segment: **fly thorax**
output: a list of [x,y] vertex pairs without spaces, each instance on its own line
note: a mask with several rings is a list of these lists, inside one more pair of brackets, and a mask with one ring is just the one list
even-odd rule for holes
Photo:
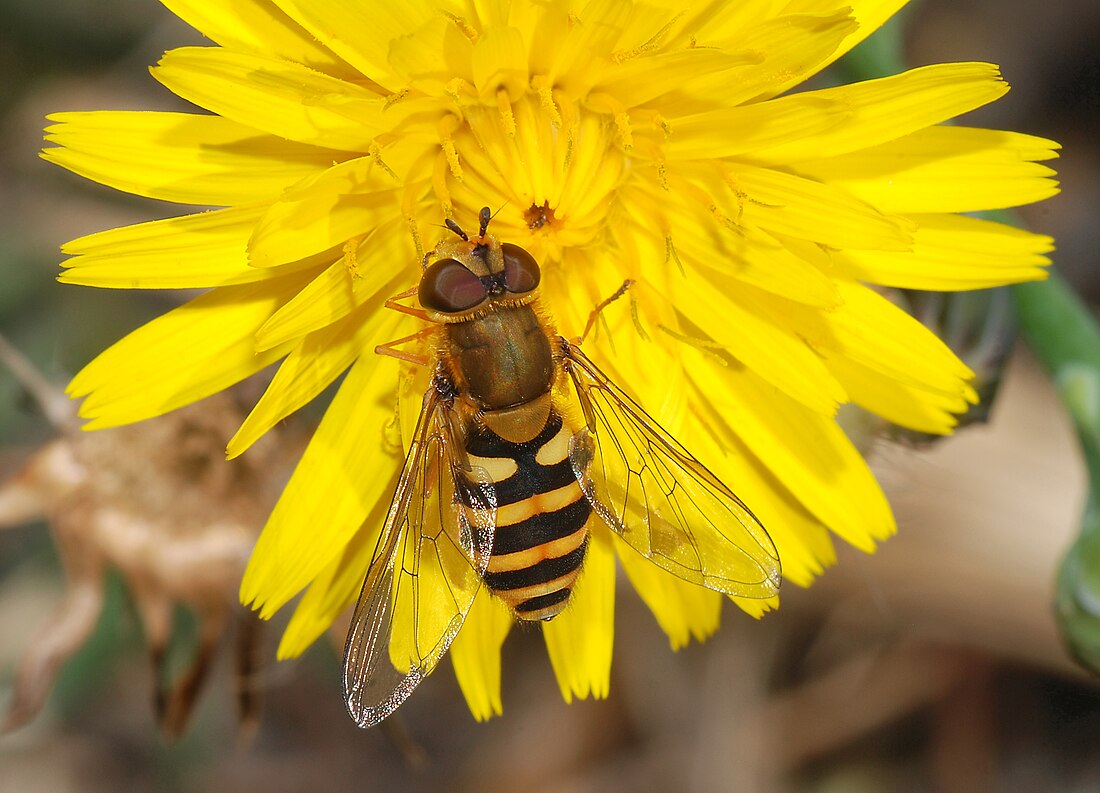
[[526,305],[494,310],[470,320],[446,325],[452,359],[461,374],[469,395],[487,411],[524,404],[549,392],[554,378],[554,365],[550,340],[531,307]]

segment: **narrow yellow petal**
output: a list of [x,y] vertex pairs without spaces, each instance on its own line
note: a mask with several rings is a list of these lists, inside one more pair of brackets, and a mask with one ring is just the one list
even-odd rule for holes
[[935,126],[886,144],[831,159],[797,164],[798,172],[834,184],[887,212],[915,213],[965,212],[1008,207],[1045,199],[1058,192],[1053,170],[1036,162],[1056,157],[1059,145],[1051,141],[1017,133],[952,126]]
[[669,296],[685,317],[739,361],[752,369],[775,387],[813,410],[827,416],[834,416],[838,403],[848,401],[845,391],[823,364],[818,354],[799,337],[784,327],[756,314],[747,307],[753,303],[756,290],[737,283],[730,278],[712,274],[707,278],[673,279],[670,284],[674,288]]
[[587,554],[582,573],[574,588],[570,603],[565,611],[542,627],[550,659],[564,699],[569,703],[575,698],[605,698],[609,692],[614,630],[615,575],[615,557],[608,530],[596,520],[590,522],[591,531]]
[[43,150],[41,157],[85,177],[120,190],[147,197],[182,203],[225,206],[273,198],[288,186],[331,165],[333,153],[277,138],[223,118],[170,112],[100,111],[51,114],[48,118],[54,123],[46,128],[46,140],[61,147]]
[[483,100],[495,101],[497,91],[503,89],[511,101],[517,101],[528,89],[529,78],[526,43],[520,30],[513,27],[500,26],[487,28],[479,37],[473,48],[471,63],[473,83]]
[[[809,586],[817,576],[836,561],[835,549],[826,526],[806,509],[785,482],[763,464],[756,453],[741,438],[719,429],[724,420],[715,410],[708,393],[693,389],[691,393],[694,421],[686,423],[680,437],[683,443],[748,505],[772,538],[781,559],[783,580],[801,586]],[[762,602],[740,598],[733,601],[757,617],[761,612],[752,604]],[[706,370],[694,372],[698,380],[705,380]]]
[[298,64],[219,48],[187,47],[169,51],[152,70],[153,76],[176,94],[214,113],[289,140],[344,151],[367,152],[376,136],[389,128],[382,116],[385,99],[376,93],[349,82],[317,72]]
[[[417,259],[409,250],[412,242],[404,235],[395,235],[391,229],[381,226],[360,245],[354,269],[344,258],[330,265],[266,322],[257,333],[256,341],[257,349],[263,349],[296,339],[340,320],[357,307],[377,296],[388,298],[405,291],[417,282],[417,274],[411,265]],[[396,279],[386,280],[371,273],[389,273],[400,272]],[[410,264],[402,270],[401,264]]]
[[774,96],[800,83],[826,67],[845,54],[876,30],[900,9],[907,4],[908,0],[792,0],[785,9],[790,13],[824,13],[842,6],[847,8],[856,22],[854,29],[849,31],[837,44],[827,56],[815,62],[812,68],[801,74],[779,81],[766,92],[765,96]]
[[681,276],[679,271],[694,267],[702,278],[710,271],[715,271],[794,301],[822,307],[836,306],[839,299],[830,277],[805,259],[795,254],[771,235],[751,225],[742,224],[734,228],[719,224],[705,207],[685,203],[677,205],[667,201],[664,194],[651,190],[624,191],[622,199],[637,210],[617,228],[615,234],[640,240],[659,235],[659,253],[643,260],[647,278],[663,271],[666,279]]
[[983,63],[951,63],[926,66],[894,76],[814,91],[805,96],[836,103],[848,109],[848,115],[843,121],[810,137],[772,144],[766,141],[751,154],[754,161],[781,164],[833,157],[879,145],[950,119],[993,101],[1009,91],[996,66]]
[[592,93],[600,93],[614,97],[628,108],[646,105],[658,98],[681,89],[691,90],[693,80],[697,78],[709,83],[718,75],[724,75],[729,81],[736,81],[741,70],[760,62],[763,58],[762,53],[739,51],[732,52],[704,47],[694,47],[687,49],[656,53],[628,60],[605,71],[590,89]]
[[548,82],[560,86],[573,95],[583,97],[598,78],[600,69],[617,44],[622,29],[635,11],[630,0],[588,0],[571,15],[568,32],[561,41],[550,53],[552,64],[547,74]]
[[942,435],[950,434],[959,422],[954,414],[963,413],[969,406],[969,401],[961,394],[952,395],[920,389],[894,379],[845,357],[831,355],[826,357],[826,364],[845,385],[855,403],[895,424],[921,432]]
[[[360,593],[388,511],[389,501],[383,497],[378,500],[348,544],[315,578],[297,605],[280,641],[277,652],[278,659],[282,660],[299,656],[333,624],[356,600]],[[397,487],[398,475],[395,457],[391,479],[385,492],[393,492]]]
[[228,458],[237,457],[272,427],[309,402],[327,387],[361,355],[372,355],[374,347],[398,337],[402,318],[397,312],[382,310],[383,297],[379,298],[363,306],[344,321],[307,335],[282,364],[264,394],[227,446]]
[[208,38],[228,49],[249,52],[303,64],[317,70],[337,77],[350,78],[356,76],[351,67],[320,44],[268,0],[219,0],[215,4],[204,0],[160,0],[170,10]]
[[218,288],[142,326],[100,354],[74,377],[67,391],[73,398],[87,395],[80,408],[80,416],[91,419],[85,429],[95,429],[129,423],[162,414],[191,403],[242,380],[288,353],[288,347],[277,347],[257,354],[251,337],[267,316],[303,283],[300,274],[293,274],[265,283]]
[[486,588],[481,587],[462,629],[451,646],[450,653],[457,680],[473,716],[480,722],[503,713],[501,695],[501,649],[514,621],[512,615],[502,602],[492,596]]
[[772,148],[793,141],[813,148],[819,138],[848,119],[853,112],[845,103],[811,93],[804,93],[749,105],[726,106],[675,119],[670,125],[671,130],[666,149],[669,158],[688,159],[717,158],[746,155],[755,161],[774,162],[766,156]]
[[903,310],[871,289],[855,283],[838,281],[838,287],[845,302],[837,310],[826,315],[831,341],[824,347],[918,389],[937,391],[949,395],[965,395],[969,389],[966,382],[974,375],[933,332]]
[[[725,7],[743,6],[754,14],[756,25],[740,26],[707,25],[698,31],[697,44],[704,46],[716,46],[742,53],[760,53],[763,57],[759,62],[727,74],[703,75],[689,83],[693,97],[717,97],[724,105],[741,104],[763,93],[774,90],[778,80],[784,78],[789,85],[797,84],[814,72],[833,54],[844,39],[857,30],[857,24],[846,6],[820,13],[755,15],[755,4],[725,3]],[[672,105],[668,116],[681,115]]]
[[391,42],[413,35],[423,26],[436,20],[441,10],[461,15],[461,6],[448,2],[424,2],[420,0],[406,0],[400,3],[375,3],[366,14],[360,0],[331,0],[321,3],[310,0],[274,0],[275,4],[315,37],[323,45],[357,68],[366,77],[389,91],[397,92],[404,87],[402,77],[396,74],[389,61]]
[[250,261],[255,267],[272,267],[338,246],[383,224],[387,225],[387,234],[407,240],[403,221],[395,211],[400,205],[402,189],[398,181],[371,158],[357,158],[331,168],[292,187],[270,206],[255,230],[249,245]]
[[263,205],[246,205],[127,226],[95,233],[62,245],[62,251],[74,257],[62,263],[65,269],[58,278],[60,282],[111,288],[131,289],[206,288],[271,280],[295,271],[317,266],[308,259],[278,268],[261,269],[249,266],[246,245],[254,227],[267,207]]
[[901,216],[887,214],[835,187],[775,170],[738,165],[734,175],[737,184],[747,197],[740,202],[726,200],[731,217],[743,207],[744,222],[771,231],[813,241],[830,247],[859,249],[906,250],[911,248],[912,224]]
[[853,279],[893,287],[937,291],[949,291],[975,289],[1044,278],[1050,261],[1046,255],[1054,248],[1052,238],[998,223],[958,215],[915,215],[911,218],[920,226],[914,233],[914,246],[911,252],[899,253],[880,251],[843,251],[834,255]]
[[387,502],[392,494],[392,474],[400,465],[397,457],[385,442],[384,427],[392,417],[396,375],[395,362],[378,356],[365,355],[352,367],[308,446],[258,540],[241,585],[241,601],[260,610],[263,619],[271,616],[320,574],[349,543],[380,500]]
[[672,649],[677,650],[689,644],[692,640],[703,641],[718,630],[723,596],[701,586],[681,580],[647,560],[616,536],[614,542],[618,557],[632,585],[650,610],[669,639]]
[[[806,408],[777,391],[751,371],[711,365],[703,355],[684,345],[682,352],[686,371],[703,395],[699,402],[713,406],[715,428],[724,440],[735,438],[754,454],[777,481],[782,481],[807,511],[848,542],[865,551],[873,551],[874,541],[889,537],[895,530],[895,524],[885,497],[860,454],[833,420]],[[700,378],[699,371],[706,371],[706,377]]]

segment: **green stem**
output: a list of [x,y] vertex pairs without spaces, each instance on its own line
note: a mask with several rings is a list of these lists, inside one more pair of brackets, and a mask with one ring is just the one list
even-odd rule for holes
[[1049,281],[1016,285],[1014,289],[1021,330],[1035,353],[1047,368],[1073,423],[1080,442],[1088,471],[1089,493],[1079,533],[1064,557],[1057,579],[1056,616],[1066,644],[1079,662],[1091,671],[1100,673],[1100,329],[1088,308],[1057,273],[1052,273]]

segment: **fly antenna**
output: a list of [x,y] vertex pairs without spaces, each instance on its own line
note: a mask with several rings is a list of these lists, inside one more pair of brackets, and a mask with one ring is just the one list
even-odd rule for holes
[[480,230],[479,235],[482,236],[486,235],[487,228],[493,216],[489,207],[487,206],[481,208],[479,215],[479,226]]
[[462,229],[452,218],[446,218],[445,223],[446,227],[461,238],[464,241],[469,241],[467,234]]

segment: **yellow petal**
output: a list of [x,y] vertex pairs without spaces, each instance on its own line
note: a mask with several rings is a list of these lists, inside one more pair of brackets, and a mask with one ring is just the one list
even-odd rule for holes
[[348,78],[356,75],[350,66],[321,45],[311,36],[267,0],[219,0],[215,3],[204,0],[160,0],[170,10],[208,38],[228,49],[249,52],[303,64],[333,76]]
[[826,317],[832,339],[825,347],[917,389],[938,391],[950,395],[964,395],[970,392],[966,382],[974,375],[934,333],[906,312],[869,288],[850,282],[837,282],[844,304]]
[[911,70],[899,75],[814,91],[806,96],[835,103],[849,110],[843,121],[810,137],[770,145],[766,142],[751,154],[754,161],[780,164],[838,156],[882,144],[955,117],[997,99],[1009,90],[996,66],[983,63],[951,63],[932,65]]
[[714,409],[714,426],[724,440],[734,437],[755,455],[776,480],[781,481],[811,514],[848,542],[865,551],[874,550],[874,540],[890,536],[895,531],[895,524],[885,497],[860,454],[833,420],[806,408],[777,391],[751,371],[708,365],[701,354],[685,346],[682,352],[687,373]]
[[300,273],[269,282],[218,288],[142,326],[100,354],[72,379],[67,392],[74,398],[87,395],[80,409],[80,416],[91,419],[85,429],[94,429],[125,424],[166,413],[224,389],[258,371],[287,353],[287,347],[278,347],[256,354],[251,336],[275,308],[302,285]]
[[719,158],[748,154],[753,160],[776,161],[767,159],[767,152],[783,143],[794,141],[812,148],[820,137],[849,118],[852,111],[845,103],[820,96],[815,93],[805,93],[749,105],[727,106],[676,119],[670,125],[671,130],[666,148],[669,157],[683,159]]
[[384,426],[392,419],[396,374],[395,362],[379,356],[365,355],[352,367],[309,444],[257,542],[241,585],[241,601],[258,609],[266,619],[309,584],[343,551],[380,499],[387,502],[392,494],[392,475],[400,463],[384,441]]
[[166,289],[171,288],[204,288],[271,280],[295,271],[317,266],[313,261],[305,260],[278,268],[259,269],[248,265],[246,245],[254,227],[265,210],[264,205],[245,205],[116,228],[92,234],[62,245],[62,251],[74,257],[63,263],[64,270],[57,279],[61,282],[110,288]]
[[513,27],[500,26],[487,28],[479,37],[472,50],[471,61],[473,83],[483,100],[495,102],[498,90],[504,90],[512,102],[517,101],[527,91],[529,79],[526,47],[521,30]]
[[502,602],[492,596],[486,588],[482,586],[460,632],[453,642],[450,652],[457,680],[472,714],[479,722],[503,713],[501,695],[501,648],[513,624],[513,616]]
[[827,57],[817,63],[807,74],[796,79],[789,79],[778,83],[768,95],[781,93],[806,78],[823,69],[845,54],[876,30],[899,10],[907,4],[909,0],[792,0],[787,7],[788,12],[820,13],[842,6],[848,7],[858,26],[845,36]]
[[330,265],[266,322],[257,333],[257,349],[265,349],[323,328],[342,319],[352,310],[378,295],[387,298],[406,291],[407,287],[416,284],[417,276],[410,268],[395,279],[385,280],[372,274],[402,272],[394,263],[410,263],[417,260],[409,250],[412,242],[404,235],[395,235],[390,227],[380,226],[360,244],[354,266],[345,258]]
[[669,639],[672,649],[677,650],[689,644],[692,639],[703,641],[718,630],[723,596],[701,586],[679,579],[647,560],[615,536],[615,545],[619,558],[632,585],[646,604]]
[[808,176],[834,184],[888,212],[917,213],[963,212],[1008,207],[1045,199],[1058,192],[1053,170],[1036,162],[1056,157],[1059,145],[1051,141],[1017,133],[951,126],[938,126],[925,129],[895,141],[844,156],[799,164],[797,169]]
[[329,0],[325,2],[310,0],[274,0],[275,4],[328,48],[361,71],[363,75],[389,91],[397,92],[404,87],[402,78],[395,73],[389,62],[390,42],[414,35],[420,27],[436,20],[441,10],[461,15],[461,8],[449,2],[427,2],[423,0],[406,0],[400,3],[375,3],[367,14],[360,0]]
[[957,215],[916,215],[911,217],[920,226],[914,233],[914,246],[912,252],[858,251],[836,252],[835,257],[854,279],[893,287],[936,291],[947,291],[975,289],[1044,278],[1050,261],[1046,254],[1054,248],[1052,238],[998,223]]
[[970,403],[963,394],[945,394],[917,388],[909,384],[903,383],[845,357],[828,355],[825,363],[844,384],[855,403],[895,424],[921,432],[943,435],[950,434],[959,421],[954,414],[965,412]]
[[[726,74],[702,75],[688,84],[694,97],[717,97],[724,105],[741,104],[765,92],[773,91],[779,80],[785,78],[788,85],[796,84],[816,71],[821,63],[827,61],[844,39],[857,30],[857,24],[846,5],[822,13],[754,15],[754,23],[744,28],[739,25],[708,24],[698,31],[697,44],[703,46],[717,46],[738,52],[763,54],[760,62]],[[737,3],[723,3],[727,9],[742,6],[751,13],[755,12],[757,4]],[[668,114],[671,118],[681,114],[677,105],[671,105]]]
[[289,140],[344,151],[368,152],[374,138],[390,126],[382,117],[385,99],[373,92],[352,83],[316,72],[300,64],[217,48],[187,47],[169,51],[152,70],[153,76],[176,94],[214,113]]
[[770,235],[753,226],[743,224],[735,229],[720,225],[704,207],[667,202],[666,194],[648,190],[623,190],[623,202],[634,208],[629,219],[624,219],[613,231],[616,236],[644,241],[658,235],[658,250],[641,260],[647,277],[656,280],[659,273],[664,273],[666,279],[681,276],[677,270],[693,269],[704,279],[711,270],[730,275],[738,280],[795,301],[822,307],[835,306],[839,299],[830,277]]
[[629,0],[589,0],[571,13],[567,34],[549,53],[552,63],[547,74],[548,83],[561,87],[574,96],[583,96],[597,79],[605,58],[614,49],[623,28],[634,10]]
[[[316,577],[298,603],[279,643],[277,657],[282,660],[299,656],[335,622],[356,600],[360,593],[384,523],[389,504],[388,498],[380,498],[348,544]],[[398,479],[397,461],[394,457],[392,476],[385,492],[394,492]]]
[[605,698],[609,692],[614,629],[615,573],[614,555],[608,530],[597,520],[590,520],[591,533],[586,558],[581,575],[574,587],[570,603],[565,611],[542,627],[550,659],[564,699],[569,703],[575,698]]
[[868,204],[835,187],[775,170],[738,166],[733,174],[737,184],[747,197],[739,202],[726,200],[731,218],[743,207],[744,222],[771,231],[813,241],[830,247],[863,249],[908,250],[912,244],[911,235],[912,225],[901,216],[884,214]]
[[375,346],[392,340],[401,335],[397,330],[403,318],[395,312],[382,309],[380,297],[361,308],[345,321],[312,333],[305,337],[283,363],[261,398],[227,446],[227,456],[232,459],[242,453],[273,426],[310,401],[326,388],[361,355],[372,356]]
[[800,338],[782,325],[766,320],[746,308],[743,303],[752,303],[755,290],[714,274],[704,279],[697,278],[671,281],[674,288],[669,296],[685,317],[739,361],[752,369],[773,386],[815,411],[827,416],[834,416],[838,402],[848,401],[845,391],[825,367],[817,353]]
[[626,109],[645,105],[664,95],[684,88],[691,89],[693,80],[701,79],[709,83],[718,75],[725,75],[729,81],[736,81],[740,70],[763,61],[763,54],[756,52],[731,52],[703,47],[694,47],[689,49],[657,53],[631,59],[602,73],[598,82],[591,87],[591,93],[611,96]]
[[402,189],[398,181],[372,158],[363,157],[348,161],[295,185],[272,204],[256,228],[249,245],[250,261],[255,267],[271,267],[301,258],[342,244],[353,237],[364,234],[384,223],[388,234],[406,240],[404,224],[394,210],[400,206]]
[[225,206],[273,198],[288,186],[331,165],[333,153],[283,140],[220,117],[163,112],[102,111],[51,114],[48,118],[55,123],[46,128],[46,140],[61,147],[43,150],[42,157],[85,177],[120,190],[147,197],[183,203]]
[[[806,510],[785,482],[763,464],[756,453],[741,439],[717,428],[724,422],[716,412],[708,393],[692,389],[691,393],[694,421],[686,423],[680,439],[694,455],[707,466],[749,506],[773,540],[781,561],[783,581],[806,587],[828,567],[836,562],[835,550],[826,526]],[[762,601],[741,598],[733,600],[737,605],[755,616],[760,616],[760,603],[771,605],[771,599]],[[699,380],[705,379],[705,370],[694,373]]]

